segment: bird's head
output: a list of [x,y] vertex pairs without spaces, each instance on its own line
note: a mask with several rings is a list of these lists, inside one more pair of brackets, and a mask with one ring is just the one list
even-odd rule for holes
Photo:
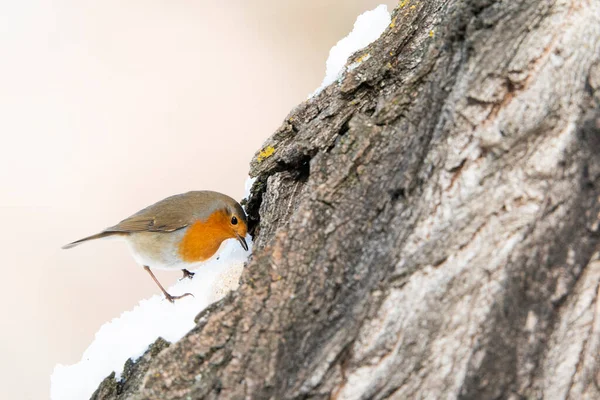
[[238,240],[245,251],[248,251],[248,246],[245,237],[247,233],[247,218],[245,213],[241,206],[237,203],[232,207],[227,207],[226,212],[227,217],[226,219],[227,229],[232,233],[232,238],[236,238]]

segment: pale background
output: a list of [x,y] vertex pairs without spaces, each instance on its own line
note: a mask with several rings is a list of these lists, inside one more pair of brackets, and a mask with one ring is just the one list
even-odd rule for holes
[[[29,1],[0,0],[0,205],[2,265],[2,325],[0,331],[0,399],[48,399],[49,376],[55,363],[76,363],[102,323],[133,307],[140,299],[158,293],[158,289],[143,270],[134,263],[123,243],[102,240],[66,252],[59,247],[64,244],[97,231],[168,195],[195,189],[213,189],[241,199],[250,158],[294,106],[304,100],[321,82],[329,49],[350,31],[357,15],[384,2],[391,10],[396,1],[369,0],[151,1],[91,1],[87,0]],[[179,273],[158,272],[159,279],[166,285],[179,278]]]

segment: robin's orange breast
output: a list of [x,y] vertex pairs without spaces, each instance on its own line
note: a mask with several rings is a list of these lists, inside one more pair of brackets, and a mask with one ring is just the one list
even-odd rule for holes
[[223,241],[235,237],[229,226],[229,215],[222,211],[215,211],[206,221],[198,221],[189,227],[186,232],[179,245],[179,255],[184,262],[192,263],[205,261],[215,254]]

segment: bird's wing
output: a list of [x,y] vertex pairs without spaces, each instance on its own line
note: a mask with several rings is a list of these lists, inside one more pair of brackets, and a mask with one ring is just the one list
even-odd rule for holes
[[76,241],[63,246],[63,249],[69,249],[87,241],[115,235],[124,235],[135,232],[171,232],[185,227],[189,225],[188,221],[184,219],[182,214],[172,213],[159,213],[155,215],[149,210],[145,209],[122,221],[117,225],[108,228],[99,233]]
[[147,231],[152,232],[171,232],[185,227],[189,225],[188,222],[180,218],[162,218],[159,216],[139,216],[135,215],[122,221],[118,224],[105,230],[105,232],[121,232],[126,233]]
[[150,232],[171,232],[186,227],[194,222],[195,218],[190,209],[194,209],[190,205],[190,201],[193,201],[188,194],[173,196],[152,205],[125,219],[114,226],[108,228],[103,232],[121,232],[125,233],[149,231]]
[[171,232],[186,227],[192,222],[188,213],[174,209],[165,209],[159,210],[151,206],[125,219],[114,226],[107,228],[104,232],[121,232],[126,233],[147,231],[152,232]]

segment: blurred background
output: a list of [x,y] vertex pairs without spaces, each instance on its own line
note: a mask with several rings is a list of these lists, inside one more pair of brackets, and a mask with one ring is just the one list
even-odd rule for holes
[[[196,189],[213,189],[242,199],[250,158],[294,106],[303,101],[323,80],[329,48],[351,31],[356,16],[383,3],[391,11],[396,1],[340,0],[171,1],[5,0],[0,1],[0,206],[2,263],[2,328],[0,332],[0,399],[48,399],[50,374],[56,363],[70,364],[78,361],[100,325],[134,306],[140,299],[158,293],[158,288],[130,256],[124,242],[97,241],[65,252],[59,248],[64,244],[96,232],[169,195]],[[179,273],[158,271],[158,278],[167,286],[180,277]]]

